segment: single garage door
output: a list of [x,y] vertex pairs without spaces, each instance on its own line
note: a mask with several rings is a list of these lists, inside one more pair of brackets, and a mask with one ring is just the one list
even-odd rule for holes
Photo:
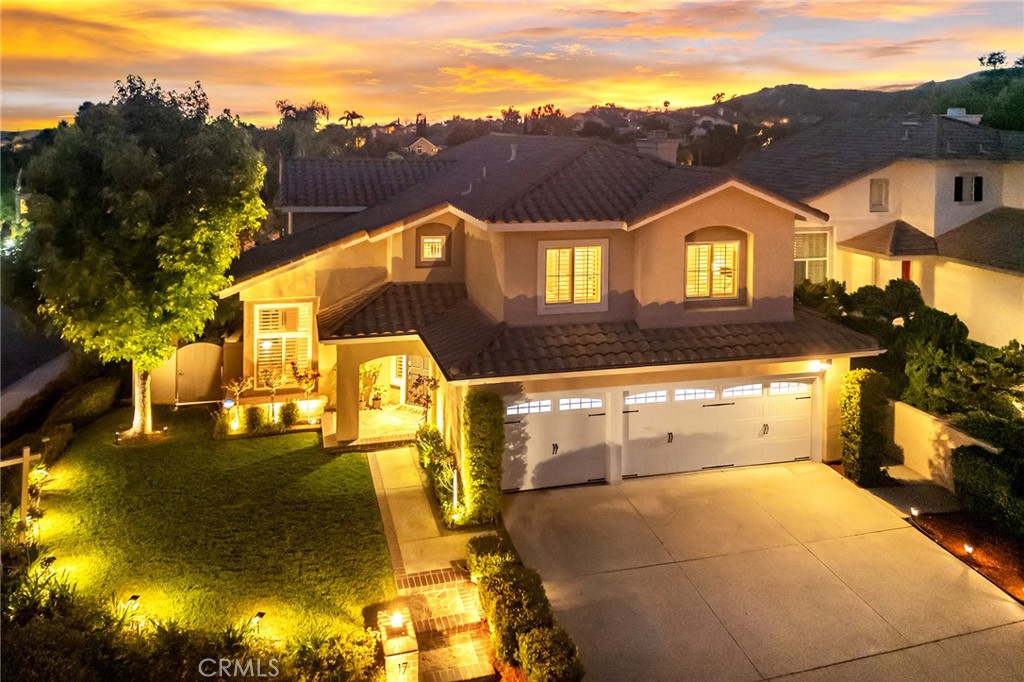
[[811,452],[811,427],[813,378],[781,381],[768,379],[699,386],[647,388],[626,392],[624,411],[628,416],[628,435],[623,454],[623,476],[643,476],[719,467],[760,464],[810,458]]
[[560,393],[531,395],[528,399],[507,403],[505,421],[506,445],[502,487],[506,490],[521,490],[584,483],[604,480],[606,475],[606,415],[603,392],[564,392]]

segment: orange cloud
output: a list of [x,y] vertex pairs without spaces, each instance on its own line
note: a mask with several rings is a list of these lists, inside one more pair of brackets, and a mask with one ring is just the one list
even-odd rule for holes
[[566,79],[552,78],[536,72],[514,67],[489,67],[467,64],[457,67],[444,67],[438,70],[440,74],[451,77],[454,81],[449,84],[438,86],[419,86],[420,90],[427,92],[461,93],[472,94],[513,90],[530,91],[549,91],[567,85]]

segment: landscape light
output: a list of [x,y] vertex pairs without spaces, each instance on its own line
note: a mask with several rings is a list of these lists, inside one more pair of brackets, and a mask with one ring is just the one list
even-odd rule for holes
[[260,629],[260,624],[261,620],[265,617],[266,613],[261,611],[256,613],[251,622],[255,628],[258,635]]
[[969,555],[973,554],[974,549],[973,545],[972,545],[968,543],[964,543],[963,547],[965,552]]
[[117,431],[115,431],[114,438],[114,443],[118,445],[121,441],[121,432]]
[[918,517],[920,513],[920,509],[915,506],[910,507],[910,512],[913,517]]
[[139,606],[140,596],[136,594],[129,597],[126,602],[126,606],[133,611],[137,610]]
[[232,409],[234,407],[235,403],[236,402],[232,399],[225,399],[223,402],[223,407],[228,410]]
[[169,432],[169,426],[165,426],[164,428],[163,426],[162,432],[165,437],[168,436]]

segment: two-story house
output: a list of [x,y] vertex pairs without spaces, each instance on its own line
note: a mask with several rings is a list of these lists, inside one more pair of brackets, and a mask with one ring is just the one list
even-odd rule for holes
[[[430,416],[458,452],[463,397],[481,387],[506,398],[505,489],[524,489],[728,466],[838,457],[838,390],[851,358],[880,352],[874,340],[815,315],[794,309],[792,279],[795,225],[825,229],[828,218],[823,212],[712,170],[680,167],[593,139],[490,135],[445,151],[428,161],[296,160],[285,166],[284,191],[292,210],[293,234],[245,252],[233,269],[234,283],[222,295],[238,295],[244,304],[245,324],[236,373],[284,372],[290,362],[317,367],[324,375],[319,387],[337,413],[324,415],[325,444],[347,443],[361,437],[361,368],[376,362],[393,389],[404,387],[411,372],[434,375],[440,383]],[[257,388],[248,400],[266,400]]]
[[829,277],[846,282],[848,291],[870,284],[883,287],[892,278],[910,279],[920,286],[926,303],[960,316],[970,328],[973,339],[1000,346],[1013,338],[1024,339],[1024,133],[985,128],[961,110],[951,110],[948,115],[912,119],[892,118],[841,119],[818,124],[803,132],[740,158],[733,168],[737,175],[788,197],[812,204],[831,215],[827,226],[798,230],[795,248],[794,279],[817,281]]

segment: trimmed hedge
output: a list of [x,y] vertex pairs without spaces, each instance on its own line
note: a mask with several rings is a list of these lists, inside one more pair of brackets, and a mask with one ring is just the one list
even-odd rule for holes
[[117,400],[121,386],[121,380],[116,377],[104,377],[89,382],[74,389],[58,402],[45,420],[42,430],[46,431],[61,424],[70,423],[74,429],[79,429],[91,423],[111,410]]
[[244,415],[246,431],[251,434],[258,433],[265,422],[266,418],[266,414],[263,408],[259,406],[250,406],[246,408]]
[[523,671],[530,682],[579,682],[583,678],[585,671],[577,649],[571,638],[563,628],[556,626],[552,627],[537,628],[520,636],[519,641],[519,654]]
[[455,457],[446,444],[439,430],[434,425],[424,424],[416,432],[416,444],[421,465],[424,469],[434,495],[441,509],[446,523],[451,526],[455,509],[453,500],[454,480],[455,473],[454,469]]
[[508,539],[497,535],[485,535],[472,537],[467,544],[467,566],[473,580],[478,581],[484,577],[496,574],[506,565],[521,563],[520,558]]
[[481,523],[491,521],[497,517],[500,511],[502,464],[505,443],[504,420],[504,402],[500,396],[492,392],[475,391],[468,394],[464,401],[463,422],[464,436],[463,473],[465,485],[465,498],[468,520]]
[[519,637],[537,628],[550,627],[554,624],[552,611],[539,574],[534,570],[508,563],[498,571],[481,579],[479,592],[481,603],[489,624],[492,643],[497,657],[502,662],[513,665],[519,665]]
[[295,425],[299,419],[299,407],[297,403],[293,401],[283,404],[280,411],[280,421],[286,428]]
[[1024,466],[1019,459],[991,453],[977,446],[961,446],[952,451],[952,466],[955,492],[961,505],[979,515],[995,522],[1009,532],[1024,538]]
[[1011,419],[1004,418],[979,410],[975,410],[962,415],[954,416],[951,421],[952,425],[970,435],[997,447],[1004,448],[1008,453],[1013,452],[1024,459],[1024,418],[1018,417]]
[[886,440],[882,430],[887,418],[887,403],[888,383],[883,375],[873,370],[859,369],[848,372],[844,378],[840,394],[842,459],[846,476],[861,486],[868,487],[879,484],[886,479],[880,467],[886,444]]

